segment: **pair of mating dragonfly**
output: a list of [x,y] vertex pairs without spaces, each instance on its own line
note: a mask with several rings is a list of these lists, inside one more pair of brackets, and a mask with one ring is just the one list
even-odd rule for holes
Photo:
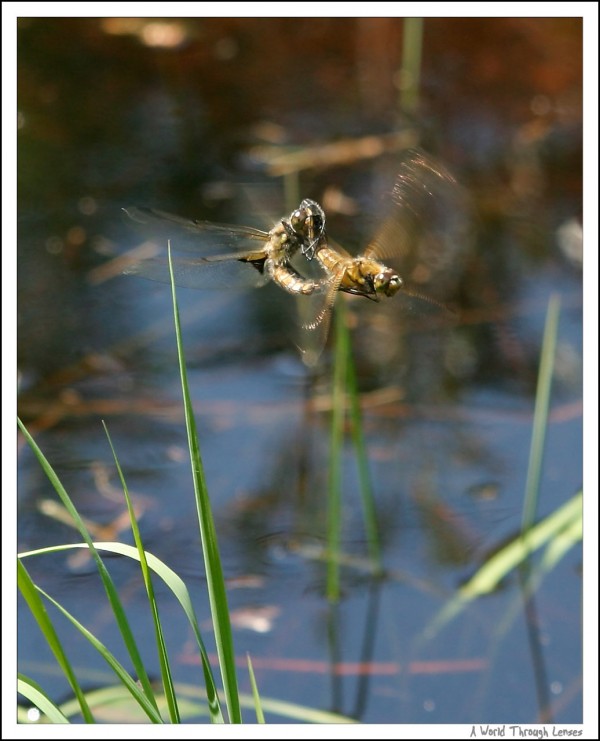
[[[401,166],[392,192],[390,212],[363,253],[355,257],[327,238],[325,213],[318,203],[306,198],[287,218],[283,218],[268,232],[253,228],[186,220],[157,210],[133,207],[124,210],[128,216],[155,239],[160,238],[170,242],[173,253],[172,262],[176,285],[195,288],[213,288],[224,285],[259,286],[270,281],[309,305],[308,318],[302,324],[301,352],[304,362],[310,366],[317,362],[327,338],[332,310],[338,291],[376,301],[402,291],[437,304],[434,299],[410,288],[396,271],[385,264],[382,260],[406,257],[416,233],[415,224],[430,216],[419,202],[433,206],[438,186],[454,184],[452,177],[423,153],[411,152]],[[163,282],[170,282],[168,258],[164,256],[143,260],[128,267],[126,272]]]

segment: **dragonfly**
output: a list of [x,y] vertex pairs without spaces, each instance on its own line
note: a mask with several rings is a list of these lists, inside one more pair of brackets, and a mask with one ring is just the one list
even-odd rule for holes
[[[194,253],[193,257],[174,257],[173,264],[176,285],[197,288],[219,287],[224,284],[259,286],[270,280],[290,294],[310,294],[321,286],[314,281],[303,277],[292,265],[291,261],[298,251],[310,261],[325,240],[325,213],[317,202],[305,198],[289,217],[282,219],[268,232],[247,226],[238,226],[186,219],[158,210],[149,208],[131,207],[122,209],[131,220],[155,238],[161,237],[171,242],[174,250]],[[124,272],[163,282],[171,282],[167,258],[163,257],[146,259],[128,266]],[[216,249],[216,254],[205,254]]]
[[[225,286],[260,286],[270,282],[299,298],[299,312],[304,319],[300,322],[301,336],[299,347],[303,361],[309,366],[316,366],[327,340],[333,307],[339,292],[362,297],[377,302],[401,292],[443,307],[434,297],[407,284],[400,273],[386,264],[388,258],[408,263],[415,244],[427,230],[424,223],[430,215],[441,189],[455,184],[453,177],[429,156],[420,151],[410,151],[400,167],[388,202],[388,214],[363,252],[355,257],[327,236],[325,210],[315,201],[306,198],[288,216],[280,219],[268,232],[252,227],[191,220],[150,208],[128,207],[123,210],[131,220],[154,240],[169,241],[173,251],[172,264],[176,285],[194,288],[217,288]],[[125,272],[166,283],[170,282],[168,257],[163,256],[141,260],[127,267]],[[443,249],[439,246],[429,250],[432,258]]]

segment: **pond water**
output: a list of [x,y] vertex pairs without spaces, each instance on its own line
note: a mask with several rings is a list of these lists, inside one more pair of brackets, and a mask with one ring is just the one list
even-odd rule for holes
[[[406,146],[427,149],[455,175],[461,208],[452,256],[433,280],[461,308],[458,322],[428,306],[404,308],[401,295],[377,305],[357,297],[348,301],[368,456],[386,576],[376,581],[369,567],[355,451],[348,434],[343,452],[342,600],[332,607],[324,595],[332,364],[331,342],[314,372],[306,370],[294,345],[294,299],[276,288],[178,290],[187,362],[206,475],[228,584],[241,689],[250,691],[244,656],[251,654],[262,696],[341,713],[370,724],[582,723],[582,552],[574,546],[547,575],[535,593],[536,622],[525,612],[517,574],[435,631],[427,631],[456,589],[474,574],[487,556],[517,534],[521,524],[540,352],[549,298],[557,294],[561,302],[555,369],[537,518],[544,518],[572,498],[582,485],[582,24],[580,19],[425,19],[419,112],[405,113],[399,104],[403,19],[30,19],[20,19],[18,34],[18,315],[19,413],[99,539],[132,542],[111,454],[100,420],[106,422],[139,513],[144,545],[187,581],[210,648],[208,608],[195,513],[168,286],[122,274],[118,259],[142,241],[121,216],[121,208],[137,203],[198,219],[267,228],[305,196],[321,202],[327,213],[328,233],[354,253],[367,242]],[[92,563],[80,554],[28,559],[33,578],[109,645],[116,645],[114,625]],[[76,532],[60,518],[53,489],[24,444],[18,458],[18,551],[80,540]],[[70,692],[25,605],[19,602],[18,667],[60,701]],[[158,588],[177,683],[201,683],[201,669],[188,624],[178,605]],[[154,677],[158,671],[143,585],[135,568],[116,557],[108,561]],[[57,629],[68,638],[70,657],[87,689],[113,682],[106,665],[57,618]]]

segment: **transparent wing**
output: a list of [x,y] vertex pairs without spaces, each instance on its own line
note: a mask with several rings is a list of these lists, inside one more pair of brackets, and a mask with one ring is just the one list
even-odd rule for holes
[[[235,255],[226,255],[204,258],[184,258],[180,256],[172,255],[173,271],[176,285],[189,288],[204,289],[216,289],[230,287],[257,287],[265,284],[269,277],[252,263],[244,260]],[[127,267],[124,273],[138,275],[148,279],[165,283],[170,283],[169,265],[167,256],[142,260]]]
[[399,169],[394,186],[388,200],[388,214],[364,253],[369,256],[392,261],[407,284],[439,301],[445,300],[461,268],[461,259],[465,254],[469,241],[467,232],[468,208],[463,189],[458,185],[452,175],[430,156],[421,151],[411,150],[406,156]]
[[122,208],[131,225],[147,239],[165,246],[170,239],[172,250],[187,252],[200,255],[217,254],[221,252],[254,252],[270,239],[269,233],[255,228],[189,220],[154,209],[138,207]]
[[352,255],[336,241],[332,239],[328,236],[327,241],[329,246],[336,250],[340,256],[344,258],[353,259]]
[[309,367],[314,367],[318,361],[326,343],[331,323],[331,316],[334,305],[344,273],[341,270],[338,274],[329,276],[322,281],[321,288],[310,295],[298,297],[297,302],[300,329],[299,346],[303,362]]

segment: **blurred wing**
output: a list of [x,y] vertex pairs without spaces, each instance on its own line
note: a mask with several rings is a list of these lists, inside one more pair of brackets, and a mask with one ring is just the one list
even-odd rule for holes
[[[224,255],[215,257],[201,258],[184,258],[177,256],[172,256],[173,271],[176,285],[189,288],[204,289],[217,289],[229,287],[257,287],[265,284],[269,277],[251,263],[239,259],[239,255]],[[170,283],[170,276],[168,258],[162,257],[143,260],[129,266],[125,269],[124,273],[137,275],[152,280],[165,283]]]
[[468,209],[464,193],[451,174],[432,158],[421,151],[410,151],[401,165],[390,197],[389,210],[387,216],[367,248],[366,254],[375,258],[394,260],[402,278],[418,292],[422,291],[435,299],[444,301],[460,272],[468,243],[467,226]]
[[327,239],[328,245],[336,251],[341,256],[349,259],[353,259],[353,256],[347,251],[337,242],[328,236]]
[[298,297],[297,302],[300,324],[300,336],[299,347],[303,361],[308,367],[314,367],[317,363],[326,343],[330,328],[332,311],[344,273],[340,271],[337,275],[332,275],[323,280],[321,289],[308,296]]
[[135,207],[122,208],[131,225],[147,239],[158,243],[166,249],[167,241],[170,240],[172,249],[202,255],[234,251],[244,252],[255,251],[270,238],[268,232],[248,227],[189,220],[154,209]]

